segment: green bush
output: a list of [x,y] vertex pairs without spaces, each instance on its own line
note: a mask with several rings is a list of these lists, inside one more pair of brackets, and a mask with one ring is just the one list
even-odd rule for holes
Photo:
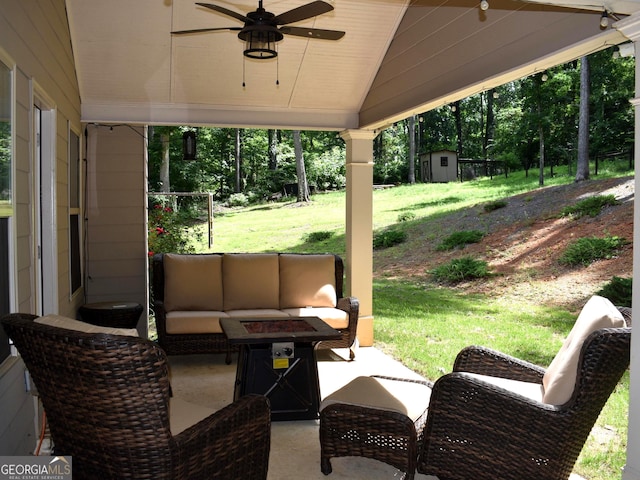
[[396,229],[390,229],[378,233],[374,235],[373,242],[373,248],[387,248],[401,243],[406,240],[406,232]]
[[236,207],[245,207],[249,205],[249,198],[243,193],[235,193],[231,195],[227,201],[227,205],[230,207],[238,206]]
[[314,232],[310,232],[306,237],[307,242],[315,243],[327,240],[333,236],[333,232],[329,231],[316,231]]
[[615,196],[611,194],[612,195],[597,195],[586,198],[573,205],[564,208],[561,212],[561,217],[570,216],[574,218],[579,218],[586,216],[594,217],[598,215],[605,206],[618,205],[620,202],[616,200]]
[[611,281],[602,287],[596,294],[608,298],[613,303],[618,306],[631,307],[632,297],[632,278],[623,278],[614,276]]
[[447,263],[439,266],[432,270],[431,273],[434,277],[436,281],[448,283],[456,283],[461,281],[487,277],[490,273],[487,262],[475,259],[469,256],[465,256],[457,259],[454,259]]
[[560,263],[572,266],[582,265],[586,266],[600,259],[608,259],[614,257],[619,250],[626,242],[624,238],[613,236],[601,237],[589,237],[581,238],[569,244],[559,259]]
[[493,211],[507,206],[508,205],[507,201],[503,200],[495,200],[485,204],[483,208],[486,213],[492,212]]
[[401,222],[399,223],[410,221],[415,219],[415,213],[411,212],[403,212],[398,215],[398,222]]
[[456,248],[464,248],[468,244],[473,243],[477,243],[484,237],[484,233],[475,229],[470,231],[463,231],[455,232],[443,240],[436,249],[440,251],[447,250],[452,250]]

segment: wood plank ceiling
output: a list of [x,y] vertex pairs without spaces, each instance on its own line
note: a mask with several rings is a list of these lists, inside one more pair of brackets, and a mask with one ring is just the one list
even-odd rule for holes
[[[614,28],[599,28],[600,11],[569,9],[509,0],[490,0],[490,9],[482,11],[477,0],[415,0],[409,5],[407,0],[328,0],[335,7],[334,11],[294,25],[347,31],[342,40],[332,41],[287,36],[278,46],[277,60],[243,60],[243,44],[232,31],[172,37],[171,30],[243,26],[240,21],[196,5],[190,0],[66,0],[82,104],[83,121],[152,124],[181,124],[338,130],[349,128],[378,128],[414,113],[426,110],[625,40]],[[257,0],[211,0],[216,4],[242,14],[257,9]],[[264,0],[265,9],[277,14],[309,2],[297,0]],[[631,13],[640,3],[624,0],[625,13]]]

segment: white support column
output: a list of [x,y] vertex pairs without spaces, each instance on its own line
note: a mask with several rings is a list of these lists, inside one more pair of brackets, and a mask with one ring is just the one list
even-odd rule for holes
[[376,136],[375,132],[367,130],[348,130],[341,133],[341,137],[346,141],[346,264],[346,294],[355,296],[359,301],[358,339],[361,346],[371,346],[373,342],[373,307],[372,303],[373,251],[373,140]]
[[[622,480],[640,480],[640,336],[632,333],[630,369],[630,391],[628,421],[627,460],[622,476]],[[632,301],[633,311],[633,324],[637,327],[640,323],[640,280],[640,256],[636,246],[640,247],[640,208],[634,208],[634,234],[633,276],[636,280],[633,285]],[[635,98],[631,100],[635,108],[635,143],[635,192],[639,191],[640,183],[640,67],[636,57],[635,84]],[[638,43],[640,39],[640,15],[635,14],[615,23],[614,27],[635,43],[635,51],[638,52]]]

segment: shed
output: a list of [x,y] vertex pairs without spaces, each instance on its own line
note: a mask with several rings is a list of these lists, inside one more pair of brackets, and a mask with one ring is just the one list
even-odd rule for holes
[[457,152],[450,150],[442,150],[423,154],[420,156],[421,172],[421,177],[424,182],[432,183],[437,182],[444,183],[457,180],[458,172],[458,163]]

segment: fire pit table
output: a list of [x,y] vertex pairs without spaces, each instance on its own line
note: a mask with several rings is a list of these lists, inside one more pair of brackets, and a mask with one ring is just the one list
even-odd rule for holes
[[273,421],[317,419],[320,400],[319,380],[314,346],[321,340],[332,340],[340,338],[340,332],[332,328],[318,317],[295,317],[279,318],[224,318],[219,321],[230,344],[236,344],[240,347],[234,392],[234,400],[249,393],[261,394],[269,398],[271,406],[271,417]]

